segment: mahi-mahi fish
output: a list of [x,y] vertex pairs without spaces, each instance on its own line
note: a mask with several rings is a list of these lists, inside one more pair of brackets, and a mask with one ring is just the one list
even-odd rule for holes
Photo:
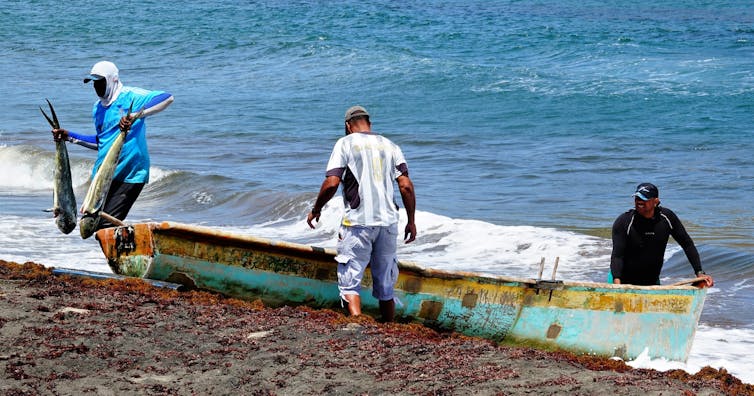
[[[75,228],[77,219],[76,210],[76,202],[72,182],[69,157],[67,149],[66,142],[61,140],[55,142],[56,150],[55,154],[54,171],[53,206],[52,211],[55,218],[55,222],[59,230],[65,234],[69,233]],[[50,125],[54,129],[59,129],[60,127],[56,113],[50,101],[46,99],[51,113],[51,119],[40,106],[40,110]]]
[[[129,129],[121,129],[119,134],[112,144],[98,170],[92,180],[81,208],[82,217],[79,221],[79,230],[82,238],[86,239],[92,235],[97,229],[102,215],[109,217],[109,214],[105,214],[102,210],[111,185],[115,170],[118,164],[118,160]],[[133,101],[127,115],[131,116],[134,121],[142,116],[143,109],[132,115]]]

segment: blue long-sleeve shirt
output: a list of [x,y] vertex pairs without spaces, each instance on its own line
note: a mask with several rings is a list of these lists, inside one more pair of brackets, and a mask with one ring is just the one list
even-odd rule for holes
[[[139,88],[124,86],[115,101],[105,108],[99,100],[94,104],[92,112],[95,127],[96,135],[84,135],[69,131],[69,137],[71,141],[86,147],[98,149],[98,156],[92,171],[92,176],[94,176],[102,163],[107,153],[120,132],[119,125],[120,120],[128,111],[132,103],[134,113],[141,109],[146,111],[160,105],[165,106],[166,101],[172,101],[172,94],[160,91],[150,91]],[[134,121],[126,137],[113,178],[113,180],[130,183],[148,183],[150,162],[146,138],[146,126],[144,117]]]

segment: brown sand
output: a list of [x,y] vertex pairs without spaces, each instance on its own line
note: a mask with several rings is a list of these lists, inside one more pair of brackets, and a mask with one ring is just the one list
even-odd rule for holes
[[246,302],[202,292],[180,292],[155,288],[139,280],[116,281],[53,276],[44,266],[28,263],[22,265],[0,261],[0,395],[54,394],[255,395],[383,394],[432,395],[586,394],[639,395],[754,395],[754,388],[725,372],[706,367],[694,376],[679,370],[666,372],[633,369],[619,361],[521,348],[502,347],[485,340],[436,332],[420,325],[380,324],[368,317],[348,318],[338,312],[300,307],[266,308],[259,302]]

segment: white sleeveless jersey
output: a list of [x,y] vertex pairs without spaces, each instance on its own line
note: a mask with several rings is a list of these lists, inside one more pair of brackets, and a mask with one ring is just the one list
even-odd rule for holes
[[343,225],[384,226],[395,224],[399,219],[398,207],[394,199],[394,180],[407,171],[406,161],[400,148],[388,139],[380,135],[369,133],[352,133],[337,140],[327,166],[327,175],[340,175],[345,209]]

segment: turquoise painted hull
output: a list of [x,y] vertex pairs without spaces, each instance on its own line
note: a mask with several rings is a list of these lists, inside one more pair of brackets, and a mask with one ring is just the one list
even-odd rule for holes
[[[635,358],[646,349],[650,356],[685,362],[690,350],[706,294],[706,290],[688,286],[658,286],[644,287],[595,283],[551,282],[424,268],[412,263],[402,262],[395,295],[400,301],[395,311],[399,318],[423,323],[429,326],[507,343],[629,359]],[[98,231],[97,237],[113,271],[119,274],[175,283],[245,299],[261,299],[270,305],[293,304],[333,308],[340,306],[334,251],[326,249],[221,232],[209,228],[170,223],[147,223]],[[377,312],[379,302],[371,296],[371,280],[367,274],[361,295],[364,312]]]

